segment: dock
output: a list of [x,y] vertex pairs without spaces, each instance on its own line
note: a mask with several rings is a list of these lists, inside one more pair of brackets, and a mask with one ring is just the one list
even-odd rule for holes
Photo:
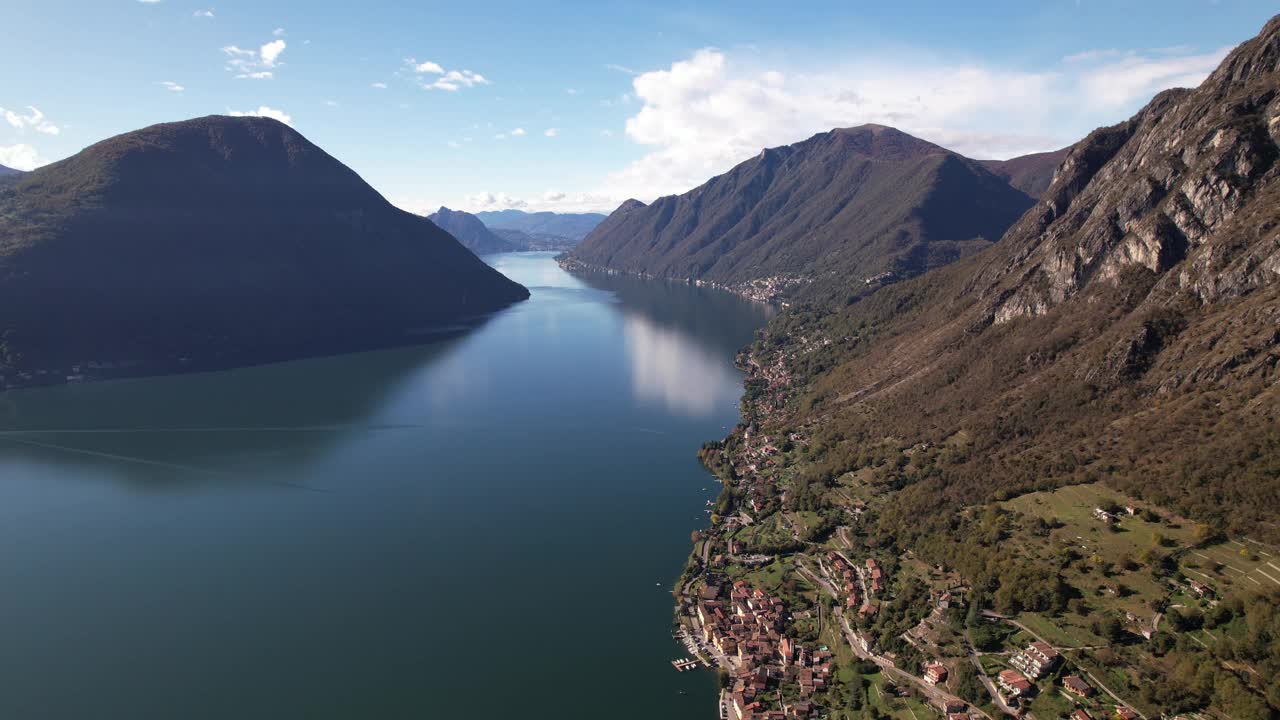
[[700,660],[692,660],[686,657],[671,661],[671,663],[676,670],[680,672],[695,669],[700,664]]

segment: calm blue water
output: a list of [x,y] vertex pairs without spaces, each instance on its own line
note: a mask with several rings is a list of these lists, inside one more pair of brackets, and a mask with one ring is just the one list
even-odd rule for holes
[[714,681],[709,672],[677,674],[667,662],[685,652],[670,640],[671,590],[716,485],[697,463],[696,449],[736,422],[741,379],[731,359],[766,319],[765,309],[723,294],[662,283],[568,275],[544,252],[489,257],[494,266],[531,289],[534,296],[463,336],[433,345],[213,373],[0,393],[0,718],[507,718],[714,718]]

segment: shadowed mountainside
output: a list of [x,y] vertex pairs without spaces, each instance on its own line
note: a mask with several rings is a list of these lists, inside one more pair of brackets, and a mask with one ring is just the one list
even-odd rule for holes
[[1040,198],[1048,188],[1052,181],[1056,170],[1065,158],[1070,148],[1065,148],[1054,151],[1031,154],[1004,160],[982,160],[981,164],[1010,183],[1014,187],[1034,198]]
[[0,188],[0,360],[10,385],[17,378],[41,382],[85,368],[130,368],[133,373],[230,366],[420,341],[438,330],[527,298],[527,291],[490,268],[426,219],[398,210],[350,170],[288,126],[269,119],[213,116],[151,127],[104,140],[70,158],[23,175]]
[[858,287],[912,275],[947,263],[991,244],[1033,201],[976,162],[892,128],[868,125],[822,133],[795,145],[772,148],[684,195],[664,197],[647,206],[633,200],[623,204],[570,253],[570,262],[666,278],[701,280],[761,297],[794,296],[797,288],[814,283],[813,293],[858,293]]
[[452,210],[442,206],[437,212],[430,215],[428,219],[454,237],[465,247],[478,255],[518,251],[520,246],[497,235],[488,228],[475,216],[465,212]]

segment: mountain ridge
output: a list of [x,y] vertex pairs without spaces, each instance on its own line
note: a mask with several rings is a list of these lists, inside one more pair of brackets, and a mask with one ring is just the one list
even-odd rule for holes
[[528,291],[489,268],[427,220],[396,209],[352,171],[288,126],[271,119],[210,116],[173,123],[164,123],[103,140],[69,158],[20,176],[0,188],[0,362],[9,381],[41,372],[52,377],[92,363],[134,367],[137,373],[223,367],[414,342],[434,329],[483,315],[528,297]]
[[1014,187],[1034,198],[1040,198],[1047,190],[1053,179],[1055,171],[1065,158],[1071,147],[1067,147],[1052,151],[1030,154],[1003,160],[980,160],[979,162],[996,174],[1004,178]]
[[[1267,447],[1280,447],[1280,384],[1280,90],[1280,22],[1277,16],[1258,37],[1237,47],[1199,88],[1167,90],[1127,121],[1097,130],[1070,148],[1046,194],[992,248],[875,294],[845,309],[809,305],[778,321],[755,351],[792,367],[805,410],[795,420],[821,421],[851,442],[943,443],[957,431],[973,439],[964,454],[936,467],[936,475],[899,491],[904,514],[944,498],[969,504],[990,499],[992,477],[1003,477],[1008,493],[1101,476],[1118,488],[1227,529],[1280,539],[1280,527],[1257,512],[1280,503],[1280,481],[1266,467]],[[803,357],[783,360],[788,336],[831,340]],[[1261,457],[1256,464],[1228,469],[1228,458]],[[1187,428],[1206,428],[1187,456]],[[1153,482],[1169,474],[1197,479],[1187,484]],[[1209,497],[1194,491],[1206,484],[1214,490]]]
[[814,284],[822,292],[837,292],[837,286],[850,280],[867,284],[912,275],[975,251],[993,241],[1034,201],[975,161],[887,126],[869,125],[822,132],[793,145],[770,148],[685,194],[660,198],[647,205],[634,200],[623,204],[567,255],[567,261],[626,272],[728,286],[767,299],[792,296],[798,287]]
[[483,224],[476,216],[466,212],[453,210],[442,206],[440,209],[428,216],[429,220],[458,240],[462,245],[478,255],[518,251],[519,246],[496,234]]
[[508,209],[499,211],[482,211],[474,214],[488,227],[494,230],[504,229],[519,230],[533,236],[544,235],[563,237],[575,243],[580,241],[601,222],[605,219],[606,215],[598,213],[581,213],[531,212],[515,209]]

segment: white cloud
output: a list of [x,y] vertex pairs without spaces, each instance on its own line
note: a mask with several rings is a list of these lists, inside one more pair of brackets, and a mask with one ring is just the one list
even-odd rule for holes
[[18,130],[24,132],[29,129],[42,134],[58,136],[61,131],[59,127],[47,121],[44,114],[33,106],[27,106],[25,113],[16,112],[0,107],[0,114],[9,125]]
[[1092,49],[1072,54],[1063,58],[1063,62],[1068,63],[1085,62],[1094,61],[1111,57],[1117,57],[1123,54],[1119,49]]
[[42,158],[34,147],[24,144],[17,144],[9,146],[0,146],[0,164],[14,169],[28,171],[49,163]]
[[335,107],[335,108],[340,106],[340,102],[330,99],[324,101],[324,104],[328,107]]
[[446,71],[438,64],[431,61],[425,61],[417,64],[410,59],[409,63],[415,73],[422,74],[442,74]]
[[566,88],[564,93],[571,95],[577,95],[579,91],[577,89],[573,88]]
[[1073,57],[1075,63],[1087,63],[1101,59],[1116,58],[1087,68],[1080,82],[1081,95],[1106,108],[1125,108],[1145,101],[1160,91],[1172,87],[1196,87],[1230,52],[1230,47],[1203,54],[1177,54],[1182,48],[1169,48],[1154,50],[1149,53],[1130,52],[1079,59],[1079,55]]
[[430,61],[419,62],[413,58],[405,58],[404,66],[416,76],[415,80],[420,87],[427,90],[435,90],[456,91],[460,89],[492,84],[489,80],[480,74],[469,70],[447,70],[438,63]]
[[478,212],[487,210],[520,209],[535,211],[549,210],[559,212],[612,211],[618,203],[608,196],[591,193],[569,193],[553,190],[549,190],[539,195],[528,198],[515,197],[501,192],[483,192],[467,195],[449,207],[457,206],[470,212]]
[[288,125],[292,126],[291,116],[281,110],[271,108],[264,105],[255,110],[247,111],[241,111],[229,110],[228,115],[235,117],[256,117],[271,118]]
[[833,128],[872,123],[890,125],[972,157],[998,158],[1057,148],[1079,139],[1096,126],[1121,120],[1162,88],[1196,84],[1220,61],[1225,51],[1196,55],[1113,54],[1102,50],[1078,55],[1047,71],[1026,71],[919,56],[907,58],[882,57],[848,61],[810,72],[786,72],[778,68],[758,66],[755,56],[740,57],[709,47],[662,70],[636,75],[632,91],[640,106],[624,125],[627,137],[650,152],[608,177],[600,192],[618,200],[633,196],[647,200],[662,194],[684,192],[769,147],[793,143]]
[[477,211],[504,209],[519,209],[528,207],[528,202],[511,197],[504,193],[497,193],[484,192],[465,196],[465,206],[473,208]]
[[[471,212],[510,209],[519,209],[531,211],[582,212],[611,211],[618,205],[611,198],[590,193],[568,193],[552,189],[528,198],[517,197],[501,192],[480,192],[452,198],[444,202],[439,198],[426,199],[418,198],[393,198],[394,204],[407,211],[419,214],[429,214],[442,205]],[[451,142],[448,147],[455,147]]]
[[286,42],[280,38],[261,45],[257,50],[241,48],[233,45],[223,47],[222,52],[228,57],[226,69],[236,73],[235,77],[239,79],[271,79],[273,75],[272,68],[278,67],[280,57],[287,47]]
[[543,133],[547,137],[557,137],[560,131],[556,128],[549,128]]
[[267,67],[274,67],[278,58],[286,48],[286,42],[280,38],[262,45],[259,52],[262,63]]
[[516,137],[524,136],[527,132],[522,128],[517,127],[509,133],[511,136]]
[[186,90],[184,86],[175,82],[169,81],[161,81],[157,83],[170,91],[180,93]]
[[638,72],[628,67],[616,64],[606,64],[604,68],[629,75],[638,75]]
[[493,136],[495,140],[505,140],[507,139],[507,135],[502,133],[500,133]]
[[377,89],[381,89],[385,90],[388,87],[386,83],[382,82],[375,82],[371,84],[371,88]]
[[139,3],[146,4],[157,4],[163,1],[161,0],[138,0]]
[[276,37],[283,37],[285,34],[285,29],[281,27],[278,27],[273,30],[272,35]]
[[[875,123],[892,126],[974,158],[1002,158],[1063,147],[1085,136],[1091,129],[1125,119],[1165,87],[1197,85],[1219,62],[1227,50],[1197,54],[1187,47],[1140,51],[1094,50],[1074,54],[1047,68],[996,67],[920,51],[831,60],[820,67],[773,66],[762,53],[707,48],[657,71],[638,73],[622,67],[610,68],[634,74],[628,98],[634,105],[624,127],[625,137],[643,150],[641,157],[607,175],[586,192],[516,197],[497,192],[480,193],[453,204],[474,210],[512,208],[567,211],[610,210],[631,196],[648,201],[657,196],[687,191],[767,148],[794,143],[833,128]],[[615,131],[604,127],[599,134],[608,139]]]
[[207,10],[198,10],[193,13],[193,17],[211,19],[215,17],[214,11],[205,9]]

